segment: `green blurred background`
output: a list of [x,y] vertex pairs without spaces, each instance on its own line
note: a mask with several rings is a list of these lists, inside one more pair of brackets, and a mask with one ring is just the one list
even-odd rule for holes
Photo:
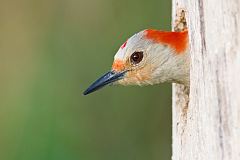
[[171,155],[171,85],[167,84],[143,87],[125,87],[119,86],[107,87],[86,97],[81,93],[97,78],[110,69],[114,55],[123,42],[134,33],[147,28],[155,28],[165,30],[170,30],[171,7],[171,0],[131,0],[90,0],[86,1],[80,0],[0,0],[0,139],[0,160],[151,160],[170,159]]

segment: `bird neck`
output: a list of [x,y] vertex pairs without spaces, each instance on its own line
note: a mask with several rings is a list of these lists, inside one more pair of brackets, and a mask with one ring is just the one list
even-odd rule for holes
[[160,45],[159,44],[156,48],[156,55],[153,57],[156,57],[153,62],[154,62],[153,66],[158,66],[153,70],[154,83],[158,83],[167,82],[185,84],[183,85],[189,86],[189,64],[190,60],[189,54],[189,50],[187,49],[181,53],[176,54],[175,50],[168,46]]

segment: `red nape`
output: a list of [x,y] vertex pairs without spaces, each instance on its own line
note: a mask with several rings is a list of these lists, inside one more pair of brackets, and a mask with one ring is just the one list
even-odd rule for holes
[[185,51],[188,45],[188,31],[176,32],[161,31],[157,30],[149,29],[144,31],[146,32],[146,38],[150,39],[156,42],[164,44],[169,45],[173,48],[174,48],[177,54],[179,54]]
[[127,43],[127,41],[124,43],[123,44],[121,47],[121,49],[125,48]]

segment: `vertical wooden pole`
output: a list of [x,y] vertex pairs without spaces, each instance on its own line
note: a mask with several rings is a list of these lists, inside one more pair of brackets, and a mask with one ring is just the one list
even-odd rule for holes
[[181,85],[173,84],[173,151],[172,160],[240,160],[240,0],[199,0],[195,1],[189,0],[173,0],[173,24],[176,30],[176,13],[181,9],[185,9],[189,33],[191,62],[190,69],[190,93],[188,97],[188,90]]

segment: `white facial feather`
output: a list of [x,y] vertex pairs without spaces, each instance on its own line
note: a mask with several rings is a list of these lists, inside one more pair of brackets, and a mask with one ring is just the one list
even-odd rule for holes
[[131,54],[137,50],[142,50],[147,46],[146,41],[144,37],[145,34],[144,31],[142,31],[140,32],[135,34],[127,40],[126,45],[126,46],[122,48],[121,46],[116,54],[115,53],[114,59],[125,60],[126,60],[127,57],[130,57]]
[[158,44],[154,44],[149,51],[150,52],[153,59],[148,62],[153,65],[154,70],[152,72],[152,80],[153,84],[156,84],[164,82],[171,82],[180,83],[188,86],[189,84],[189,57],[188,50],[183,53],[180,54],[176,54],[174,50],[168,46],[163,47],[159,47],[162,46]]

